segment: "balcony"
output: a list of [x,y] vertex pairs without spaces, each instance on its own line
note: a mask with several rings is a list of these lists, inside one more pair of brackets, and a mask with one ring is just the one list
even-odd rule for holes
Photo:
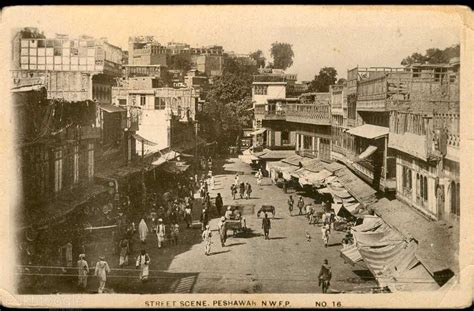
[[263,104],[259,105],[255,105],[255,111],[254,109],[255,117],[262,120],[286,120],[286,114],[284,109],[275,109],[275,106],[270,105],[266,104]]
[[331,120],[330,105],[326,104],[322,105],[306,104],[288,104],[286,114],[286,120],[290,122],[303,123],[319,125],[331,125]]

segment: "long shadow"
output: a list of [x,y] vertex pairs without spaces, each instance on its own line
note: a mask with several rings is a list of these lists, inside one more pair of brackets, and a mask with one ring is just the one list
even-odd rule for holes
[[228,247],[242,245],[247,244],[242,242],[240,243],[233,243],[225,246],[227,246]]
[[218,254],[227,253],[231,251],[229,250],[224,250],[226,251],[213,252],[209,254],[209,256],[218,255]]
[[237,237],[242,238],[247,238],[262,237],[263,235],[263,233],[256,233],[252,231],[246,231],[248,232],[243,232],[238,235]]
[[277,240],[286,239],[286,237],[270,237],[270,240]]
[[328,247],[341,246],[342,246],[342,243],[340,242],[338,243],[336,243],[328,244]]

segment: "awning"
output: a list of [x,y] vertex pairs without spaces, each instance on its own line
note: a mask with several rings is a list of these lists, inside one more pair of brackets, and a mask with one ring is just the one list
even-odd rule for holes
[[152,165],[157,166],[161,165],[166,162],[174,159],[181,155],[179,153],[175,151],[169,151],[165,153],[161,153],[161,155],[158,159],[153,162],[152,161]]
[[283,159],[282,162],[284,162],[293,165],[298,166],[305,158],[299,155],[295,154]]
[[161,169],[166,172],[171,174],[175,174],[184,172],[191,166],[181,162],[171,161],[169,162],[167,162],[160,166],[160,170]]
[[325,179],[331,175],[332,175],[332,173],[324,169],[319,172],[315,173],[313,172],[309,172],[306,176],[306,177],[308,180],[310,182],[315,185],[320,185]]
[[146,145],[152,146],[156,146],[158,144],[147,139],[143,137],[138,134],[132,134],[133,137],[137,140]]
[[358,160],[362,160],[367,158],[373,154],[377,149],[377,147],[372,145],[370,145],[358,156]]
[[381,218],[376,216],[371,216],[373,217],[364,217],[363,222],[362,224],[355,226],[352,227],[351,231],[354,232],[362,232],[373,231],[379,227],[384,223],[382,219]]
[[448,269],[457,274],[459,271],[458,257],[459,235],[455,228],[446,226],[441,223],[428,220],[410,207],[398,200],[390,200],[383,198],[371,206],[374,210],[376,214],[383,218],[386,222],[399,231],[406,237],[414,237],[418,242],[418,248],[416,254],[417,257],[431,274],[440,273]]
[[354,243],[346,248],[341,249],[340,252],[342,257],[348,262],[352,265],[354,265],[359,262],[362,261],[362,257],[356,245]]
[[268,129],[264,128],[260,128],[262,129],[259,129],[250,133],[250,135],[257,135],[262,134]]
[[295,154],[295,151],[293,150],[271,150],[257,157],[261,158],[259,159],[270,160],[280,160],[288,157]]
[[385,230],[381,231],[356,232],[353,232],[354,241],[358,246],[363,247],[379,247],[402,242],[405,240],[403,236],[395,230],[394,230],[389,227],[385,227]]
[[126,112],[126,110],[120,107],[108,104],[101,104],[100,103],[99,108],[109,113],[122,112]]
[[347,168],[343,168],[334,172],[334,173],[338,178],[339,182],[344,185],[345,188],[360,202],[367,205],[376,202],[376,196],[375,198],[376,191],[370,186],[358,177]]
[[347,130],[347,134],[348,133],[352,135],[369,139],[377,139],[389,134],[389,129],[388,127],[384,127],[368,124],[364,124],[364,125]]

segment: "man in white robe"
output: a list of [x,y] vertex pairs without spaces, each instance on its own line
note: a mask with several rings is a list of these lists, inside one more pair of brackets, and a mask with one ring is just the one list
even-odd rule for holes
[[149,231],[148,227],[144,219],[142,218],[139,224],[138,230],[139,232],[139,237],[142,243],[145,243],[146,238]]
[[98,293],[103,293],[106,284],[107,274],[111,271],[109,266],[107,262],[105,261],[105,257],[101,256],[98,261],[95,268],[95,276],[97,276],[99,281],[99,286]]
[[140,272],[139,276],[140,280],[145,281],[148,279],[149,273],[150,256],[147,254],[145,250],[142,250],[140,255],[137,257],[136,264],[136,269],[140,268]]

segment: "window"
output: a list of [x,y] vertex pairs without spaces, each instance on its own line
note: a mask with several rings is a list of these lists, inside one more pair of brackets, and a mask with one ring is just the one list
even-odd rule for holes
[[423,177],[423,182],[424,180],[423,185],[424,183],[423,192],[423,200],[426,201],[428,200],[428,188],[427,177],[425,177],[427,176]]
[[407,189],[410,193],[412,189],[412,173],[411,169],[407,168],[408,167],[403,167],[402,176],[403,174],[402,181],[404,190],[407,191]]
[[121,106],[125,106],[127,104],[127,100],[125,99],[118,99],[118,104]]
[[264,85],[258,85],[256,86],[255,86],[254,90],[254,94],[257,95],[267,95],[267,92],[268,86]]
[[140,97],[140,104],[141,106],[145,106],[146,104],[146,96],[142,95]]
[[77,145],[73,147],[74,152],[73,157],[73,183],[75,184],[79,182],[79,146]]
[[291,143],[289,141],[289,132],[287,131],[283,131],[282,130],[281,135],[282,144],[287,144]]
[[88,146],[88,178],[91,179],[93,178],[94,174],[94,145],[93,143],[89,143]]
[[63,158],[62,160],[63,153],[61,149],[58,149],[54,151],[54,179],[54,191],[57,192],[61,191],[62,187],[62,178]]
[[460,184],[453,181],[454,182],[451,182],[450,190],[451,194],[451,207],[450,211],[452,215],[460,216]]
[[155,101],[154,106],[155,106],[155,110],[164,110],[166,108],[166,104],[163,98],[155,97]]

